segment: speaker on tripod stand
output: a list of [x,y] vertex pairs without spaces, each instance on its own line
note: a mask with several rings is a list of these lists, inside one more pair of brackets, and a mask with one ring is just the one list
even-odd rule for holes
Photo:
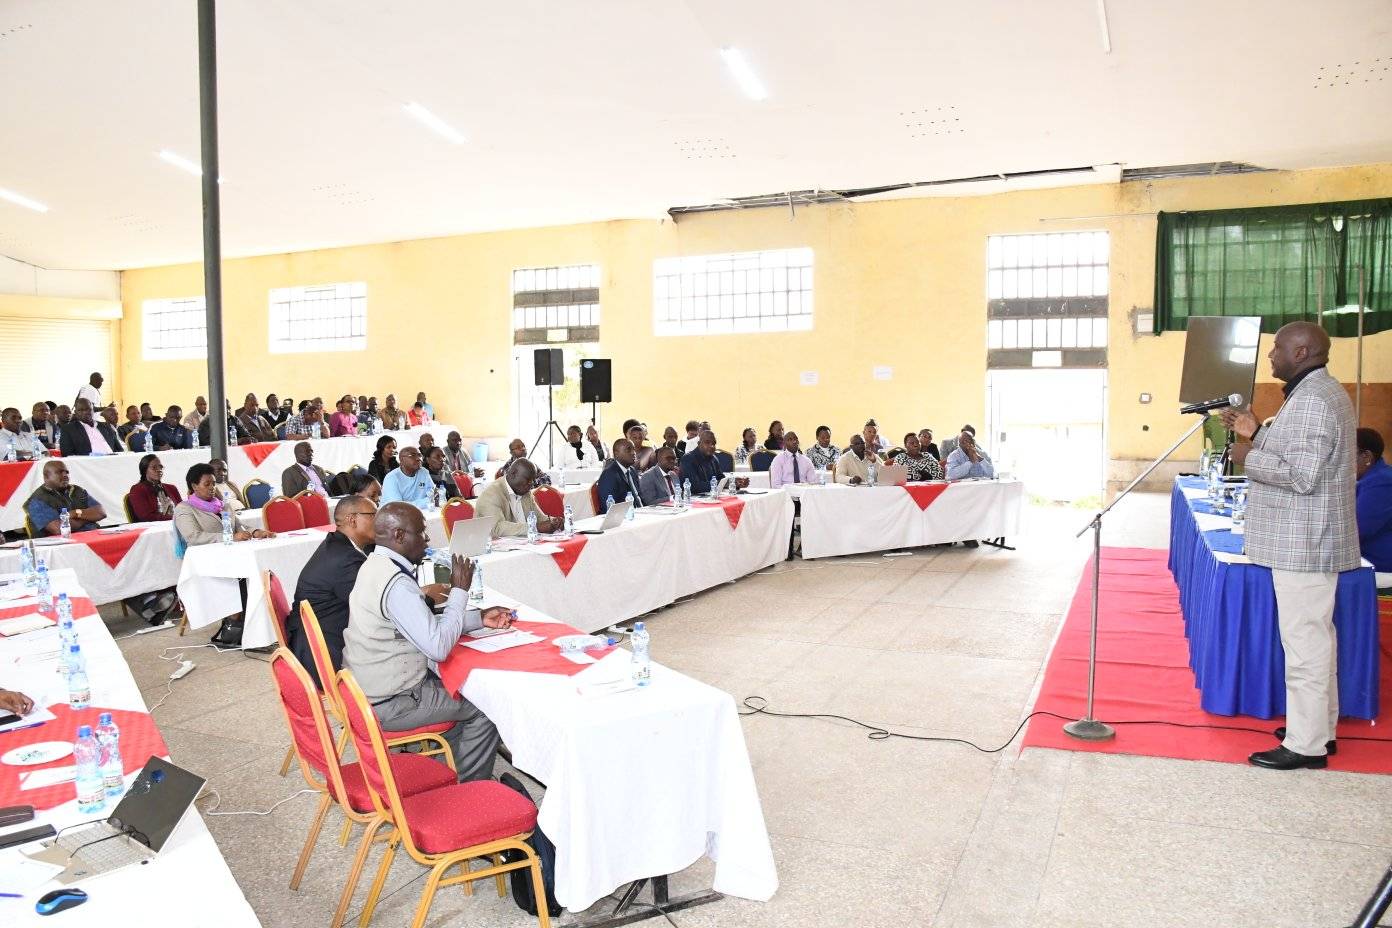
[[546,386],[548,390],[548,420],[542,428],[532,446],[528,456],[532,458],[543,436],[548,440],[548,466],[554,465],[554,445],[553,432],[560,435],[564,444],[566,440],[564,432],[554,419],[553,392],[555,387],[565,384],[563,351],[559,348],[539,348],[534,350],[534,382],[536,386]]

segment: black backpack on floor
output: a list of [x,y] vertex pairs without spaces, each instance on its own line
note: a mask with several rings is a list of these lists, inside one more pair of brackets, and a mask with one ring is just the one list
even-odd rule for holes
[[[558,917],[563,910],[554,896],[555,868],[555,847],[538,825],[527,840],[540,862],[548,912],[551,918]],[[533,890],[531,871],[530,867],[511,871],[509,877],[514,900],[525,913],[535,916],[538,910]],[[531,800],[531,796],[524,784],[510,773],[504,772],[498,777],[501,783]],[[508,862],[523,860],[526,856],[520,851],[509,850],[501,852],[503,859]]]

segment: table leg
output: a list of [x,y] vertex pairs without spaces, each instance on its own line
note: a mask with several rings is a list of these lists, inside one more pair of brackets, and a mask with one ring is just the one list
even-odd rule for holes
[[[626,886],[619,900],[611,912],[567,923],[567,928],[615,928],[644,921],[670,913],[706,904],[723,898],[723,894],[713,891],[699,891],[674,897],[669,895],[668,875],[661,875],[635,881]],[[633,907],[644,885],[651,883],[652,903],[639,903]]]

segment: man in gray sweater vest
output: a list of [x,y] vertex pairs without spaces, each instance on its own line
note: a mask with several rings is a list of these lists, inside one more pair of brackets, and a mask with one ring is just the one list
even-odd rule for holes
[[[496,608],[480,612],[467,608],[473,566],[467,559],[455,557],[447,595],[443,584],[420,588],[414,572],[425,556],[427,537],[425,520],[417,507],[399,502],[383,506],[374,517],[374,550],[362,565],[349,598],[350,621],[344,635],[344,660],[372,705],[376,717],[386,731],[403,731],[440,722],[456,723],[444,734],[453,751],[460,781],[490,778],[500,736],[492,722],[469,701],[448,694],[431,664],[444,660],[463,634],[481,627],[508,628],[514,619],[511,610]],[[446,604],[442,615],[436,617],[429,603],[443,598]]]

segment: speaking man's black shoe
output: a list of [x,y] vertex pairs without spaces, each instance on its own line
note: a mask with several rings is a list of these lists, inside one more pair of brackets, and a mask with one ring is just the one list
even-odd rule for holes
[[1327,767],[1327,759],[1323,756],[1310,756],[1298,754],[1281,746],[1272,750],[1254,753],[1249,756],[1249,763],[1256,766],[1276,770],[1290,770],[1303,768],[1320,769]]
[[[1336,740],[1331,740],[1325,743],[1327,756],[1332,756],[1337,754],[1337,744]],[[1272,732],[1278,740],[1283,741],[1286,735],[1286,727],[1278,727]]]

